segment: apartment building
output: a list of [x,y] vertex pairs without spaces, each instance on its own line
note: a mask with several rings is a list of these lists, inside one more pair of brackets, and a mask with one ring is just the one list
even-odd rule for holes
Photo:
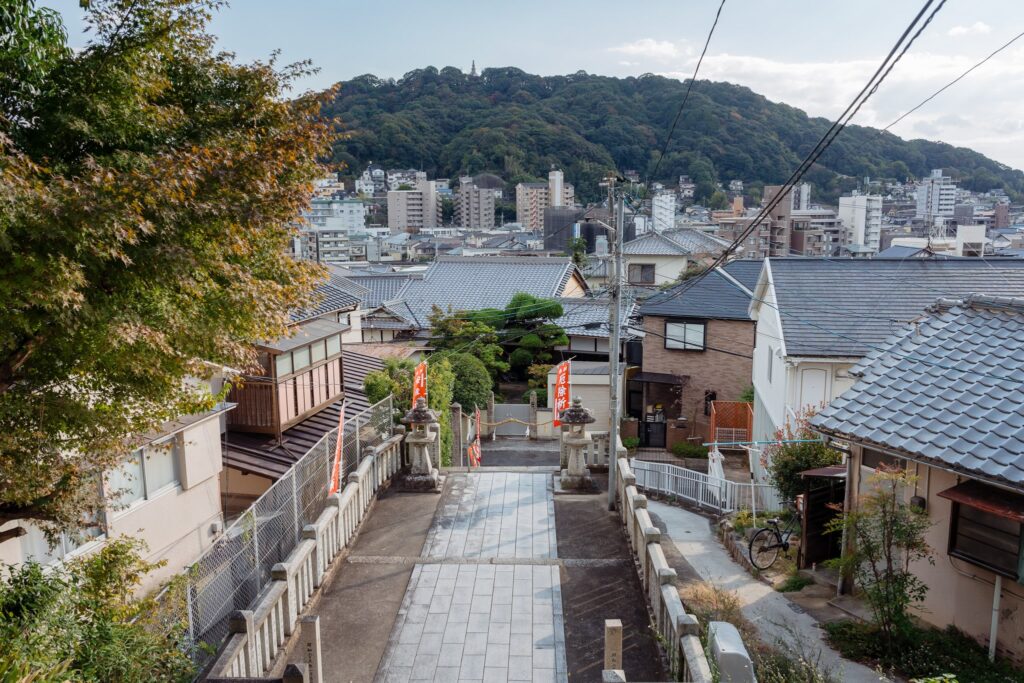
[[676,202],[676,196],[674,192],[660,192],[653,196],[651,202],[651,216],[653,220],[653,230],[658,231],[672,230],[675,226]]
[[575,206],[574,188],[572,184],[565,183],[563,172],[559,170],[552,170],[549,174],[547,183],[519,183],[516,188],[516,200],[517,222],[521,224],[524,230],[538,230],[543,228],[544,222],[544,209],[552,207]]
[[816,256],[836,256],[841,253],[844,242],[844,233],[842,225],[833,210],[818,207],[791,211],[790,217],[790,251],[791,255]]
[[495,225],[495,206],[496,194],[495,190],[478,187],[472,177],[464,176],[459,179],[459,187],[455,195],[455,223],[461,227],[472,229],[493,229]]
[[313,230],[325,230],[335,232],[360,232],[364,229],[367,210],[367,206],[360,200],[354,199],[313,198],[310,203],[310,209],[302,214],[307,225]]
[[844,253],[856,257],[869,257],[879,252],[882,221],[882,197],[878,195],[867,195],[856,194],[848,197],[839,197],[838,219],[844,229]]
[[441,206],[436,189],[436,181],[427,181],[425,172],[416,172],[416,176],[409,190],[389,190],[387,194],[388,214],[388,227],[392,233],[405,232],[415,232],[423,228],[437,227],[441,221]]
[[916,188],[916,210],[915,217],[931,224],[939,220],[953,217],[955,213],[957,187],[953,182],[952,178],[943,175],[942,169],[933,169],[929,177],[919,182]]

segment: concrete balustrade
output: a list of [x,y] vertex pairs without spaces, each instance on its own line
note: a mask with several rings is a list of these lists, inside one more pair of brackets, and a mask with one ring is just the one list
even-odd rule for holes
[[[617,462],[614,485],[617,493],[618,508],[629,543],[637,559],[639,576],[655,618],[655,626],[665,645],[673,673],[678,679],[698,683],[712,683],[712,673],[699,638],[699,625],[695,616],[686,613],[675,586],[676,572],[668,564],[661,543],[661,533],[653,523],[647,510],[647,498],[637,491],[635,477],[626,458],[621,456]],[[605,670],[605,680],[625,681],[625,675],[620,671]]]
[[396,435],[376,446],[349,477],[343,490],[328,497],[327,505],[315,522],[303,528],[302,539],[285,560],[273,566],[270,581],[253,609],[235,612],[230,623],[231,634],[206,679],[218,683],[237,682],[241,680],[292,683],[303,683],[308,680],[307,667],[290,665],[282,677],[266,678],[289,638],[296,634],[300,617],[343,549],[349,547],[376,494],[401,467],[402,435]]

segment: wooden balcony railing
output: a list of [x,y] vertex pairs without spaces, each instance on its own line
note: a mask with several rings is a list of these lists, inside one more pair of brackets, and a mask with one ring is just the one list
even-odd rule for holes
[[751,403],[736,401],[716,401],[711,402],[711,413],[708,437],[710,441],[718,443],[745,442],[751,440],[753,417]]

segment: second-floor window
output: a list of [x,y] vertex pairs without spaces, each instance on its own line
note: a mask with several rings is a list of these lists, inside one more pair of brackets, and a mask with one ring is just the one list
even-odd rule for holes
[[137,450],[118,468],[110,472],[107,478],[108,490],[112,494],[112,502],[119,507],[130,505],[137,501],[151,499],[159,493],[180,485],[180,470],[179,461],[183,444],[180,435],[165,441]]
[[670,349],[694,351],[705,351],[705,334],[706,328],[704,322],[675,322],[667,321],[665,325],[665,348]]
[[630,264],[628,267],[628,281],[632,284],[655,284],[655,264]]

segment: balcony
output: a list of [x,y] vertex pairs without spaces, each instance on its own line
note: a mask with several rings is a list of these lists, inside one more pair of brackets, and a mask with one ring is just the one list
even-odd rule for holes
[[753,418],[752,413],[752,404],[738,401],[717,401],[711,401],[711,410],[709,430],[709,440],[718,443],[729,443],[746,442],[751,440]]

